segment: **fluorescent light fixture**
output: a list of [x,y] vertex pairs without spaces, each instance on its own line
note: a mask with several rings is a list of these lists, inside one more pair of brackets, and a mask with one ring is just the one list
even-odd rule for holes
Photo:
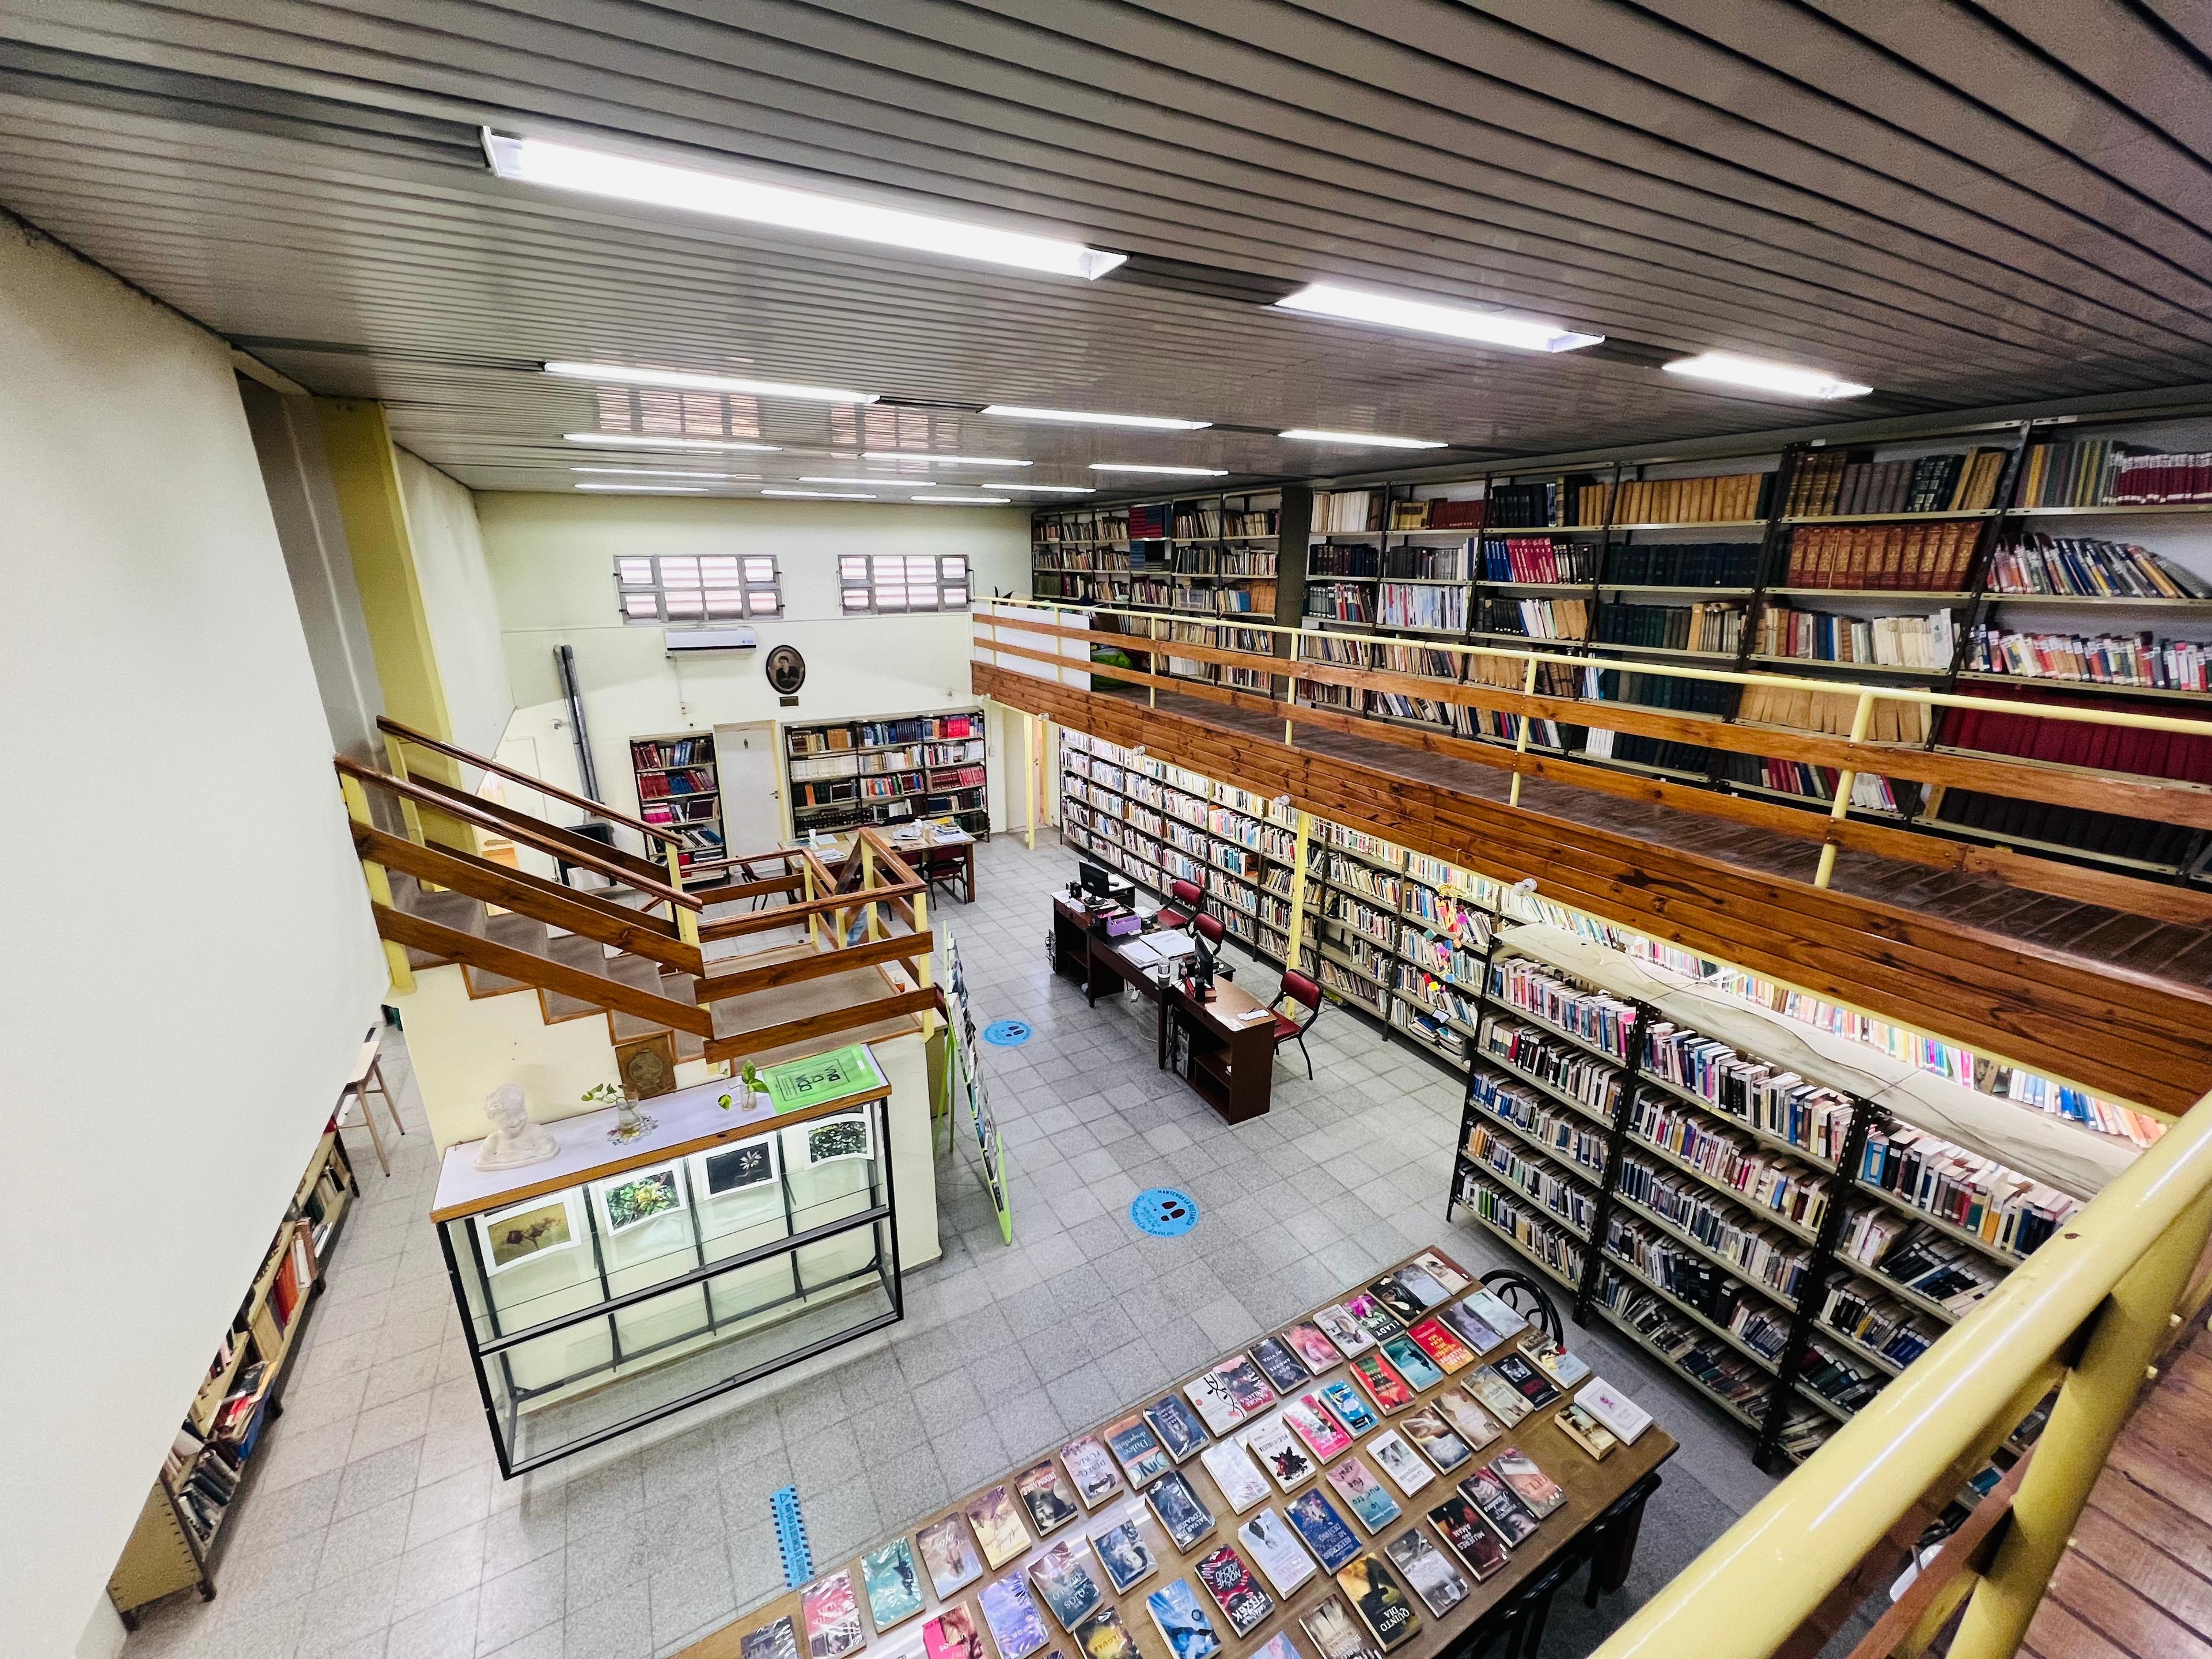
[[917,462],[926,465],[946,465],[992,467],[1005,466],[1027,467],[1035,464],[1030,460],[1010,458],[988,458],[939,454],[924,452],[892,451],[887,452],[869,451],[862,453],[862,459],[872,461]]
[[919,504],[1009,505],[1008,497],[991,495],[916,495],[910,498],[912,501]]
[[1008,405],[989,404],[980,412],[986,416],[1012,420],[1109,426],[1166,430],[1198,430],[1211,426],[1209,422],[1174,418]]
[[1276,308],[1522,349],[1550,352],[1573,350],[1601,343],[1604,336],[1576,332],[1557,324],[1375,291],[1348,289],[1329,284],[1312,284],[1276,303]]
[[748,395],[761,398],[844,404],[866,404],[877,402],[877,394],[842,389],[700,373],[637,368],[624,365],[559,361],[545,362],[544,372],[559,377],[618,384]]
[[574,465],[569,470],[577,473],[679,479],[735,480],[741,477],[756,477],[759,475],[738,475],[723,472],[653,468],[590,465]]
[[609,493],[641,493],[696,495],[711,493],[702,485],[654,485],[579,483],[573,487],[582,491]]
[[1200,477],[1227,477],[1227,470],[1190,466],[1124,464],[1092,463],[1089,470],[1104,472]]
[[1086,487],[989,481],[979,483],[975,487],[990,490],[1070,495],[1097,493],[1091,487]]
[[1842,380],[1824,372],[1725,354],[1711,352],[1663,364],[1664,372],[1697,379],[1820,399],[1832,399],[1864,396],[1873,392],[1873,386]]
[[780,453],[781,446],[744,441],[704,439],[635,434],[576,432],[563,434],[565,441],[594,447],[660,449],[675,451]]
[[877,497],[872,493],[843,492],[812,489],[764,489],[759,492],[763,496],[774,497],[834,500],[873,500]]
[[1449,447],[1443,441],[1395,436],[1320,429],[1292,428],[1279,432],[1278,436],[1282,439],[1350,447],[1372,447],[1402,449],[1430,449]]
[[679,166],[547,140],[497,135],[487,128],[480,135],[490,167],[501,178],[823,235],[902,247],[957,258],[1095,280],[1125,262],[1127,256],[1073,242],[877,205],[862,200],[786,187],[716,171]]
[[866,477],[838,477],[804,475],[799,480],[800,483],[844,486],[873,486],[886,484],[902,488],[923,487],[914,481],[900,479],[883,475]]

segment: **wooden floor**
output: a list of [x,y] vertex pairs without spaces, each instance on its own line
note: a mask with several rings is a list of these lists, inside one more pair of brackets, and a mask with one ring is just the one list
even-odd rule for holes
[[[1845,850],[1838,858],[1832,884],[1839,890],[1920,911],[1954,923],[2182,984],[2212,987],[2212,929],[2165,924],[2118,911]],[[1532,779],[1524,784],[1520,804],[1525,808],[1778,876],[1809,882],[1818,860],[1817,846],[1726,820]],[[1490,799],[1504,800],[1510,788],[1508,772],[1470,762],[1310,727],[1297,732],[1297,747]],[[1188,719],[1280,742],[1279,720],[1202,699],[1161,690],[1158,704]]]
[[2189,1347],[2175,1354],[2125,1430],[2082,1516],[2021,1651],[2035,1659],[2212,1659],[2212,1338],[2201,1327]]

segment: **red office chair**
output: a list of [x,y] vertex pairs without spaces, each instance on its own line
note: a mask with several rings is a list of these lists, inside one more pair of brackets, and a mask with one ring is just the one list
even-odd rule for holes
[[1308,1065],[1310,1080],[1314,1076],[1313,1065],[1304,1042],[1304,1036],[1314,1024],[1322,1006],[1322,991],[1316,981],[1302,972],[1286,970],[1282,976],[1280,1000],[1288,1000],[1309,1010],[1303,1019],[1296,1022],[1277,1011],[1273,1030],[1273,1041],[1277,1049],[1288,1042],[1296,1041]]
[[[1198,914],[1191,921],[1192,930],[1218,954],[1225,935],[1225,927],[1219,918],[1207,914]],[[1233,980],[1234,969],[1232,965],[1218,961],[1215,970],[1218,977]]]
[[1195,884],[1177,878],[1170,883],[1170,896],[1177,908],[1164,905],[1158,913],[1158,926],[1164,929],[1179,928],[1186,926],[1202,911],[1204,898],[1203,890]]

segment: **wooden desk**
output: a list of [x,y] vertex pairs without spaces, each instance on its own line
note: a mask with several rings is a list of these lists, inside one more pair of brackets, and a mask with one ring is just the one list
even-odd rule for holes
[[[939,839],[927,833],[921,841],[902,842],[893,831],[879,828],[879,831],[896,854],[921,873],[921,861],[931,854],[941,853],[957,855],[963,860],[962,884],[970,903],[975,894],[975,836],[960,830],[954,838]],[[806,838],[786,844],[793,851],[811,848],[832,872],[840,871],[852,855],[859,840],[855,831],[840,831],[827,839],[824,845],[815,848]]]
[[[1317,1650],[1297,1620],[1331,1596],[1350,1602],[1331,1576],[1320,1571],[1287,1596],[1276,1594],[1236,1534],[1261,1506],[1281,1515],[1288,1499],[1318,1488],[1353,1532],[1364,1553],[1381,1556],[1384,1545],[1415,1530],[1454,1562],[1426,1512],[1455,1494],[1455,1481],[1510,1446],[1527,1454],[1565,1491],[1567,1501],[1510,1554],[1506,1564],[1442,1616],[1432,1615],[1410,1590],[1419,1627],[1392,1652],[1391,1659],[1443,1659],[1465,1649],[1472,1632],[1529,1578],[1581,1541],[1587,1528],[1607,1507],[1628,1494],[1673,1455],[1677,1443],[1656,1422],[1631,1446],[1617,1446],[1603,1461],[1592,1461],[1553,1423],[1557,1404],[1534,1412],[1451,1474],[1438,1476],[1414,1495],[1404,1494],[1376,1466],[1369,1445],[1405,1413],[1395,1414],[1329,1465],[1358,1456],[1398,1503],[1402,1514],[1376,1534],[1367,1534],[1324,1477],[1315,1475],[1287,1494],[1273,1488],[1263,1504],[1239,1516],[1224,1498],[1199,1455],[1192,1455],[1177,1470],[1215,1519],[1214,1528],[1188,1553],[1176,1551],[1141,1497],[1123,1489],[1039,1543],[1033,1537],[1023,1554],[940,1600],[908,1533],[926,1607],[891,1631],[870,1634],[850,1659],[907,1659],[921,1652],[922,1626],[950,1605],[963,1605],[981,1632],[987,1628],[977,1601],[983,1585],[1004,1574],[1024,1574],[1048,1546],[1071,1542],[1131,1634],[1143,1659],[1155,1659],[1165,1650],[1145,1606],[1146,1595],[1181,1578],[1188,1582],[1222,1641],[1221,1659],[1247,1659],[1279,1632],[1310,1659]],[[1276,1609],[1246,1638],[1237,1638],[1195,1576],[1196,1561],[1225,1543],[1244,1559]],[[1155,1571],[1118,1596],[1100,1572],[1084,1537],[1125,1517],[1139,1520],[1140,1534],[1159,1563]],[[787,1617],[793,1620],[799,1652],[807,1651],[799,1592],[787,1592],[684,1650],[678,1659],[741,1659],[744,1640]],[[872,1631],[861,1568],[856,1559],[817,1562],[823,1576],[849,1567],[866,1632]],[[962,1514],[969,1500],[1001,1484],[1009,1486],[1026,1460],[914,1528]],[[1039,1601],[1049,1642],[1039,1656],[1081,1654]],[[1109,1413],[1091,1432],[1138,1412],[1162,1394],[1181,1394],[1184,1380]],[[1424,1405],[1473,1373],[1464,1370],[1419,1395]],[[1350,1368],[1342,1362],[1317,1374],[1314,1383],[1350,1380]],[[1483,1356],[1489,1360],[1512,1352],[1510,1343]],[[978,1651],[995,1652],[987,1637],[978,1637]]]
[[1201,1003],[1190,985],[1179,982],[1163,1001],[1167,1064],[1227,1122],[1237,1123],[1264,1114],[1269,1109],[1274,1046],[1273,1011],[1232,981],[1216,976],[1212,998]]

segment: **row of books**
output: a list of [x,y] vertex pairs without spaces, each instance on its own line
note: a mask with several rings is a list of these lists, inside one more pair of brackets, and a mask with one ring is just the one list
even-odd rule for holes
[[668,742],[652,740],[632,740],[633,766],[643,769],[665,769],[692,766],[696,763],[711,763],[715,758],[712,738],[695,738]]
[[2179,866],[2193,854],[2196,832],[2185,826],[2011,797],[1991,795],[1955,788],[1946,791],[1935,813],[1938,822],[1978,830],[2001,840],[2040,843],[2162,867]]
[[1381,574],[1381,553],[1376,547],[1364,544],[1322,543],[1308,549],[1307,568],[1310,575],[1376,577]]
[[1724,684],[1675,678],[1627,669],[1592,667],[1583,669],[1580,692],[1585,698],[1696,714],[1727,714],[1733,689]]
[[1757,584],[1761,544],[1754,540],[1705,543],[1625,543],[1608,550],[1605,580],[1610,584],[1669,586],[1752,587]]
[[1404,544],[1384,550],[1381,573],[1384,577],[1443,581],[1465,581],[1468,578],[1470,559],[1468,543],[1435,544]]
[[1544,527],[1560,524],[1560,510],[1565,489],[1564,480],[1556,479],[1520,483],[1496,483],[1490,486],[1483,524],[1496,528]]
[[[1939,730],[1939,741],[1944,745],[2111,771],[2212,784],[2212,739],[2194,735],[2068,721],[2048,720],[1994,708],[1947,709]],[[2039,696],[2032,688],[2008,693],[2013,704]],[[2080,698],[2067,695],[2065,706],[2080,706]],[[2059,701],[2061,693],[2039,694],[2049,701]]]
[[1048,550],[1049,558],[1042,562],[1060,570],[1093,571],[1127,574],[1133,567],[1141,568],[1146,562],[1142,548],[1121,550],[1061,544]]
[[1640,1085],[1630,1098],[1629,1130],[1638,1141],[1662,1152],[1738,1194],[1750,1208],[1768,1217],[1778,1217],[1807,1232],[1817,1232],[1825,1215],[1829,1196],[1826,1176],[1787,1156],[1770,1152],[1712,1122],[1709,1115],[1656,1089]]
[[1795,1301],[1811,1267],[1811,1252],[1798,1241],[1768,1229],[1739,1207],[1722,1199],[1697,1178],[1630,1155],[1620,1160],[1616,1188],[1623,1198],[1665,1220],[1738,1268],[1758,1285],[1780,1298]]
[[1492,962],[1488,993],[1492,998],[1575,1034],[1625,1065],[1628,1059],[1629,1041],[1638,1013],[1635,1006],[1597,989],[1569,982],[1561,975],[1525,957],[1502,957]]
[[1979,522],[1954,520],[1938,524],[1816,527],[1801,526],[1791,532],[1784,586],[1794,587],[1947,592],[1964,590],[1984,527]]
[[[1803,763],[1729,752],[1720,757],[1720,776],[1733,781],[1818,801],[1832,802],[1838,774],[1834,769],[1822,768]],[[1854,773],[1850,805],[1861,810],[1897,813],[1905,811],[1891,781],[1872,773]]]
[[1591,606],[1583,599],[1518,599],[1485,598],[1479,606],[1477,625],[1480,631],[1543,640],[1580,641],[1589,635]]
[[650,824],[666,825],[689,822],[710,821],[718,818],[714,799],[709,795],[675,799],[648,799],[641,803],[641,821]]
[[1109,509],[1077,518],[1050,518],[1039,520],[1033,528],[1034,539],[1048,542],[1125,542],[1130,539],[1128,514]]
[[1818,1159],[1832,1162],[1842,1155],[1853,1108],[1850,1098],[1765,1060],[1742,1055],[1729,1043],[1663,1020],[1646,1032],[1644,1068],[1655,1076],[1678,1085],[1718,1111],[1795,1146]]
[[1132,540],[1165,539],[1170,533],[1172,514],[1170,507],[1164,502],[1130,507],[1127,510],[1127,538]]
[[2094,635],[2022,632],[1978,625],[1973,631],[1968,660],[1972,672],[2045,679],[2181,691],[2212,691],[2212,642],[2156,637],[2148,631],[2130,635],[2107,634]]
[[1711,750],[1700,745],[1594,728],[1588,732],[1583,751],[1584,757],[1613,760],[1633,766],[1686,774],[1702,775],[1711,763]]
[[2028,1256],[2081,1206],[2072,1196],[1921,1129],[1902,1125],[1869,1131],[1857,1176],[1863,1183],[1885,1190],[1900,1204],[1939,1218],[2017,1257]]
[[1930,1226],[1874,1206],[1850,1212],[1838,1238],[1838,1255],[1873,1269],[1878,1274],[1939,1305],[1954,1319],[1972,1310],[2001,1280],[2003,1270],[1980,1255],[1972,1246],[1953,1239]]
[[1278,533],[1279,514],[1276,509],[1229,510],[1220,506],[1178,506],[1174,515],[1173,533],[1176,538],[1211,539],[1273,536]]
[[923,750],[923,763],[931,766],[957,765],[981,761],[984,757],[983,740],[979,735],[951,742],[929,744]]
[[1774,475],[1766,471],[1671,479],[1583,485],[1577,490],[1577,522],[1585,525],[1695,524],[1741,522],[1766,517],[1766,497]]
[[1848,1275],[1827,1288],[1817,1316],[1820,1323],[1902,1367],[1910,1364],[1940,1339],[1942,1328],[1923,1314],[1861,1278]]
[[1380,586],[1378,619],[1382,625],[1458,633],[1466,627],[1466,589],[1460,587],[1385,581]]
[[[1856,713],[1856,693],[1827,692],[1807,688],[1755,684],[1744,686],[1736,714],[1739,723],[1764,725],[1846,738],[1852,731]],[[1866,735],[1869,741],[1924,744],[1932,728],[1932,708],[1923,704],[1881,700],[1874,703]]]
[[2028,534],[1995,552],[1987,582],[1991,593],[2063,595],[2100,598],[2139,597],[2172,599],[2212,597],[2212,586],[2142,546],[2083,538],[2056,538],[2042,534]]
[[1605,604],[1597,608],[1595,638],[1601,642],[1649,648],[1710,653],[1734,653],[1741,643],[1747,611],[1741,605],[1702,602],[1686,606]]
[[185,1442],[197,1439],[188,1430],[181,1431],[169,1456],[172,1486],[181,1519],[192,1529],[203,1551],[214,1537],[236,1492],[243,1474],[242,1461],[234,1449],[210,1441],[185,1452]]
[[304,1231],[295,1226],[283,1249],[283,1259],[268,1294],[270,1310],[279,1329],[289,1328],[298,1309],[314,1284],[316,1271],[311,1244]]
[[1176,546],[1170,554],[1170,568],[1173,574],[1184,574],[1273,577],[1277,573],[1277,554],[1241,547]]
[[2148,452],[2110,440],[2039,442],[2031,446],[2018,501],[2023,507],[2082,507],[2105,505],[2156,505],[2212,501],[2212,453],[2161,453]]
[[1367,489],[1329,492],[1316,491],[1313,494],[1310,524],[1311,533],[1317,535],[1368,532],[1382,529],[1383,490]]
[[641,775],[636,781],[641,799],[658,799],[678,795],[712,793],[715,792],[714,773],[702,766],[674,772]]
[[1760,612],[1753,651],[1759,657],[1854,663],[1938,672],[1948,670],[1956,638],[1951,611],[1940,609],[1929,613],[1869,619],[1771,606]]
[[1308,586],[1304,615],[1365,623],[1373,620],[1368,590],[1364,586],[1323,582]]
[[1480,543],[1482,580],[1492,582],[1526,583],[1570,583],[1589,581],[1593,571],[1594,551],[1587,544],[1543,538],[1486,538]]
[[1995,507],[2007,453],[2003,449],[1978,447],[1970,452],[1954,452],[1884,462],[1852,460],[1842,451],[1801,457],[1784,504],[1784,517],[1809,517],[1986,511]]

